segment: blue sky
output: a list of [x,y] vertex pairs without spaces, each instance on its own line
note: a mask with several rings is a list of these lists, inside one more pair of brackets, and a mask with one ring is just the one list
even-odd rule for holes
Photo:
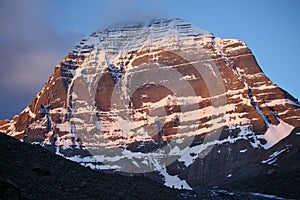
[[237,38],[245,41],[254,54],[260,66],[268,77],[274,82],[297,98],[300,98],[300,81],[299,77],[300,71],[298,58],[300,43],[300,0],[260,0],[243,1],[237,0],[217,1],[187,0],[183,1],[175,0],[93,0],[86,1],[81,0],[0,0],[0,65],[1,69],[0,78],[0,90],[1,94],[0,103],[0,119],[11,118],[17,114],[29,104],[33,97],[43,86],[52,72],[55,65],[85,36],[96,30],[117,22],[129,21],[139,19],[147,19],[161,17],[180,17],[203,29],[210,31],[219,37],[228,38]]

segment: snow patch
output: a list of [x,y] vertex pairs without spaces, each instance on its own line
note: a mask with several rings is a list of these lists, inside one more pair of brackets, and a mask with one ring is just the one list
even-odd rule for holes
[[166,168],[162,168],[160,171],[160,174],[164,176],[165,180],[165,181],[164,185],[172,188],[181,189],[192,190],[192,189],[185,180],[181,180],[176,174],[176,176],[172,176],[167,173]]
[[264,160],[260,163],[265,164],[271,165],[273,164],[277,161],[277,157],[284,152],[288,150],[291,146],[292,145],[287,145],[285,148],[279,151],[272,152],[274,153],[272,154],[271,154],[267,160]]
[[286,199],[273,195],[266,194],[256,193],[250,193],[255,196],[267,198],[271,199],[280,200],[284,200]]
[[23,109],[25,110],[21,113],[28,112],[29,116],[34,119],[36,116],[36,114],[32,112],[30,108],[28,107],[30,106],[26,107],[26,109]]
[[182,77],[182,79],[187,80],[195,80],[196,79],[195,75],[184,75],[186,76]]
[[289,99],[275,99],[277,100],[273,100],[269,102],[268,101],[268,105],[274,107],[272,106],[280,105],[284,105],[289,104],[297,107],[300,108],[300,105],[297,103]]
[[267,142],[264,146],[265,149],[269,149],[270,148],[276,144],[281,140],[288,136],[294,128],[294,127],[288,124],[281,120],[280,119],[280,123],[277,125],[275,125],[269,124],[269,127],[265,134],[263,135],[258,136],[258,137],[266,140]]
[[248,149],[244,149],[239,151],[241,152],[239,153],[246,153],[244,152],[248,151]]

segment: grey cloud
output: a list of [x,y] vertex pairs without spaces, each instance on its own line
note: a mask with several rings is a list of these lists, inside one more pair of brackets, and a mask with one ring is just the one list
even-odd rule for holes
[[18,113],[29,104],[34,95],[41,89],[53,71],[53,67],[78,43],[85,35],[77,30],[84,29],[92,31],[102,27],[121,22],[148,20],[153,18],[169,16],[160,0],[147,0],[143,1],[135,0],[116,0],[104,1],[92,0],[88,1],[74,0],[70,1],[52,0],[1,0],[0,3],[0,76],[0,119],[9,118]]
[[154,18],[162,18],[169,17],[170,15],[167,8],[166,8],[162,2],[163,1],[155,0],[147,0],[143,1],[137,0],[116,0],[112,1],[109,1],[107,5],[107,9],[103,9],[103,15],[105,16],[102,20],[101,24],[110,25],[108,24],[115,23],[123,23],[135,21],[141,22],[140,21],[146,22]]
[[52,26],[44,18],[47,13],[38,1],[32,0],[27,1],[5,0],[1,1],[0,12],[0,22],[1,26],[0,35],[0,91],[1,95],[0,102],[0,119],[6,118],[10,118],[15,114],[19,113],[30,101],[33,97],[43,86],[52,72],[54,67],[75,44],[74,41],[78,41],[84,35],[75,32],[63,36],[58,34]]

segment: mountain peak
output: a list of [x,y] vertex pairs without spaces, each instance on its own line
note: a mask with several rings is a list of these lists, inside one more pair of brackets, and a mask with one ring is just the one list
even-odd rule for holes
[[[158,27],[167,27],[170,29],[183,28],[194,27],[191,23],[186,20],[179,18],[155,18],[145,21],[131,21],[120,23],[116,23],[105,28],[104,29],[105,30],[125,29],[126,28],[146,28],[153,27],[151,28]],[[203,33],[204,34],[208,34],[210,33],[202,29]],[[103,29],[102,29],[97,30],[101,32]],[[195,28],[201,30],[197,27],[195,27]]]
[[[139,50],[143,46],[158,46],[166,48],[171,45],[164,45],[169,42],[173,43],[175,41],[184,39],[191,39],[190,36],[199,38],[206,37],[212,37],[213,35],[207,31],[201,29],[194,26],[188,22],[184,20],[177,18],[170,19],[154,19],[148,22],[136,22],[117,24],[108,27],[103,29],[98,30],[82,40],[80,44],[75,47],[75,52],[80,49],[84,52],[89,52],[89,49],[93,48],[104,49],[110,51],[126,51]],[[109,44],[118,44],[112,46]]]
[[[250,50],[243,41],[232,39],[215,38],[211,33],[198,28],[183,20],[176,18],[153,20],[148,23],[134,23],[113,26],[96,31],[81,41],[55,68],[53,73],[43,88],[33,99],[26,109],[12,120],[0,122],[0,131],[29,143],[38,143],[59,155],[95,169],[102,170],[119,171],[132,174],[143,173],[170,187],[191,189],[223,183],[231,179],[253,175],[237,172],[250,164],[257,165],[269,163],[253,163],[270,153],[272,166],[276,164],[276,152],[272,158],[272,150],[285,138],[289,136],[294,127],[300,126],[300,106],[298,101],[267,78],[258,65]],[[286,146],[281,152],[288,151]]]

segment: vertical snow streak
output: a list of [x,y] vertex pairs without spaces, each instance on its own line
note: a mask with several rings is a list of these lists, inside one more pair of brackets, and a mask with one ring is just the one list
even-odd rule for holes
[[269,120],[265,114],[262,111],[257,104],[253,96],[252,89],[251,87],[240,74],[235,64],[231,61],[226,56],[219,45],[217,43],[215,40],[215,37],[212,37],[212,45],[215,50],[216,48],[216,50],[225,63],[242,82],[248,90],[248,96],[251,102],[251,104],[255,109],[257,113],[261,115],[264,122],[267,128],[268,128],[270,124]]

